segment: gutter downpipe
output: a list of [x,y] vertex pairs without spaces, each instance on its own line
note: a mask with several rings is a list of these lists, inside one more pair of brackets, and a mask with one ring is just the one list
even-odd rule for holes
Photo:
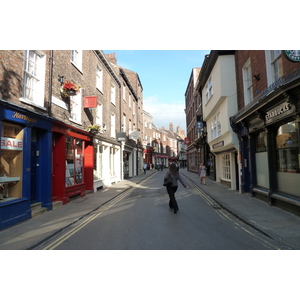
[[49,79],[49,83],[48,100],[48,115],[51,116],[52,112],[52,82],[53,66],[53,50],[50,50],[49,64],[50,68]]

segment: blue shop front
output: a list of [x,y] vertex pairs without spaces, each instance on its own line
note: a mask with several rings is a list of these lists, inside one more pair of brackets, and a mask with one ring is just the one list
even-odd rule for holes
[[50,211],[52,208],[52,194],[51,196],[52,185],[52,118],[47,116],[29,111],[21,107],[15,106],[5,101],[0,101],[0,128],[1,134],[0,157],[0,230],[4,229],[31,218],[31,206],[37,202]]

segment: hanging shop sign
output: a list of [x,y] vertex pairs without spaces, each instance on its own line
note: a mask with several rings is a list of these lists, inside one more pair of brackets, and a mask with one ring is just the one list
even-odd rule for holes
[[185,138],[184,141],[186,145],[189,145],[190,143],[190,139],[189,138]]
[[98,99],[97,97],[84,97],[84,108],[95,108],[97,107]]
[[118,142],[122,141],[126,141],[126,132],[117,132],[116,134],[116,138]]
[[130,133],[129,138],[130,139],[139,139],[140,135],[140,132],[138,131],[134,131]]

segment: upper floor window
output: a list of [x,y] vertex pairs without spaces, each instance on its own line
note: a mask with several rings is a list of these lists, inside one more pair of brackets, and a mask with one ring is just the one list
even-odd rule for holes
[[111,137],[115,138],[116,136],[116,129],[115,131],[116,126],[115,128],[116,124],[115,125],[116,121],[116,117],[115,114],[111,114]]
[[74,65],[80,70],[82,69],[82,50],[71,50],[71,60]]
[[243,67],[242,72],[243,77],[244,95],[244,100],[245,106],[249,104],[252,100],[253,102],[253,92],[252,77],[251,62],[250,58],[249,58]]
[[46,58],[45,54],[40,51],[26,50],[25,53],[24,70],[23,89],[22,96],[22,100],[29,101],[33,104],[39,106],[44,107],[44,100],[45,78],[45,72]]
[[206,85],[206,102],[208,102],[210,98],[211,98],[213,94],[212,79],[211,77],[210,77],[207,84]]
[[103,72],[102,68],[99,67],[101,66],[97,66],[96,73],[96,86],[102,93],[103,91]]
[[75,95],[70,97],[70,116],[71,120],[79,124],[81,124],[82,103],[82,98],[81,89],[80,92]]
[[122,129],[123,132],[126,132],[126,114],[123,114],[123,118]]
[[130,109],[132,106],[132,97],[131,93],[129,93],[129,96],[128,105]]
[[218,113],[211,121],[211,138],[212,140],[220,136],[221,134],[221,126],[220,117],[220,113]]
[[111,87],[111,103],[115,105],[116,103],[116,92],[115,87],[113,84]]
[[280,78],[280,66],[281,50],[266,50],[265,54],[266,56],[266,63],[267,73],[268,85],[270,85]]
[[97,105],[96,112],[96,124],[100,125],[102,129],[103,123],[102,125],[103,121],[103,107],[101,103]]
[[122,90],[122,92],[123,100],[126,101],[126,87],[125,83],[123,83]]

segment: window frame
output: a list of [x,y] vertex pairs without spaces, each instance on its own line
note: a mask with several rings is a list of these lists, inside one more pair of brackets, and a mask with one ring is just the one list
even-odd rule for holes
[[224,153],[226,154],[222,154],[222,158],[221,171],[222,180],[229,181],[231,181],[231,162],[230,153]]
[[110,99],[111,98],[110,100],[113,105],[116,105],[116,88],[114,84],[112,84],[111,87],[111,95]]
[[115,133],[116,129],[115,131],[116,126],[115,121],[116,123],[116,116],[113,112],[111,115],[110,122],[111,120],[111,128],[110,132],[111,130],[110,135],[113,139],[114,138],[116,137],[116,131]]
[[[19,101],[32,105],[36,106],[46,111],[44,99],[45,93],[45,82],[46,60],[46,55],[42,51],[32,50],[25,50],[24,53],[23,81],[22,84],[22,95]],[[30,70],[30,55],[32,52],[34,55],[34,71]],[[26,94],[27,87],[35,92],[32,97],[28,98]],[[30,86],[25,83],[29,78]]]
[[96,87],[102,94],[103,92],[103,69],[98,65],[97,64],[96,71]]
[[[266,60],[266,64],[267,76],[268,86],[272,85],[274,82],[280,78],[280,66],[279,61],[281,57],[281,50],[266,50],[265,53]],[[277,66],[278,71],[276,73],[274,70]],[[278,74],[278,76],[275,75]]]
[[243,83],[244,93],[244,105],[246,106],[252,102],[253,100],[253,85],[252,76],[251,59],[249,58],[242,68]]
[[207,83],[205,87],[206,91],[206,103],[210,100],[213,95],[213,91],[212,76],[210,76]]
[[80,125],[81,125],[82,119],[82,93],[80,88],[79,91],[76,95],[72,96],[70,96],[70,121],[71,121]]
[[71,62],[75,67],[81,71],[82,71],[82,52],[84,51],[80,50],[71,50]]

